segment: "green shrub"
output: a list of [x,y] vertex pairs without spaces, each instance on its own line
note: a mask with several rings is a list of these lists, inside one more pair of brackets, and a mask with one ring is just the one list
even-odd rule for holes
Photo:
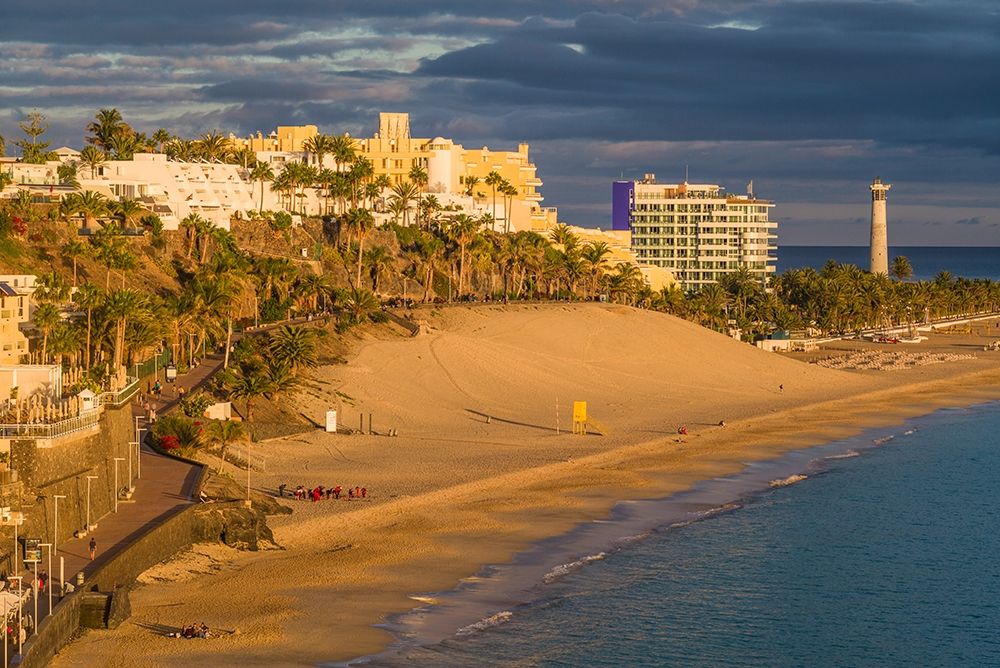
[[202,417],[206,409],[214,403],[213,399],[203,392],[196,392],[181,399],[180,405],[182,410],[186,416],[194,418]]
[[157,445],[165,449],[178,449],[182,451],[190,451],[198,448],[203,444],[204,436],[203,422],[175,414],[163,417],[155,422],[152,429],[152,434]]

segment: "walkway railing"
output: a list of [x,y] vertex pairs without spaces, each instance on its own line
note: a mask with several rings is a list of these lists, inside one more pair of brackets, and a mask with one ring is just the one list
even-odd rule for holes
[[99,406],[107,405],[118,406],[123,405],[136,395],[140,386],[138,378],[128,377],[126,386],[120,390],[115,391],[103,392],[97,396]]

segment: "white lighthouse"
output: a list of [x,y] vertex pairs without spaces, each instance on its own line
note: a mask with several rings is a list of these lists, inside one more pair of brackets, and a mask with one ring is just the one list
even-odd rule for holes
[[872,195],[870,251],[870,271],[874,274],[888,274],[887,219],[886,215],[887,191],[891,188],[891,184],[883,184],[880,177],[876,177],[870,187]]

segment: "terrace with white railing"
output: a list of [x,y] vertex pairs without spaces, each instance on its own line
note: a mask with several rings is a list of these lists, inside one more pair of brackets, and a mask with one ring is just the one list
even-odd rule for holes
[[129,402],[139,392],[140,382],[138,378],[128,377],[125,386],[120,390],[103,392],[87,399],[71,398],[76,400],[61,400],[57,409],[56,402],[46,403],[40,401],[36,404],[27,406],[23,409],[24,419],[9,423],[0,423],[0,438],[23,440],[51,440],[95,428],[105,407],[119,407]]

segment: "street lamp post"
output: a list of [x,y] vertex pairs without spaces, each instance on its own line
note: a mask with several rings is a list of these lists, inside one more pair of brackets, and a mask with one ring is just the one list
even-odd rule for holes
[[[66,495],[53,495],[54,505],[54,520],[53,543],[53,551],[57,552],[58,540],[58,503],[60,499],[65,499]],[[62,586],[61,581],[59,586]]]
[[86,476],[87,482],[87,492],[86,515],[86,528],[87,532],[92,530],[90,510],[91,494],[91,481],[98,478],[98,476],[94,475],[92,476]]
[[148,430],[144,429],[136,429],[136,478],[141,480],[141,448],[142,440],[141,434]]
[[16,519],[13,524],[14,528],[14,541],[13,564],[15,577],[19,574],[19,548],[18,529],[19,523]]
[[128,473],[128,487],[129,491],[134,491],[133,476],[133,450],[138,448],[134,448],[133,446],[138,446],[138,442],[129,442]]
[[119,494],[118,481],[119,480],[118,473],[118,464],[123,461],[125,461],[124,458],[118,457],[114,458],[115,466],[115,475],[114,479],[115,483],[114,490],[114,512],[117,513],[118,511]]
[[53,579],[52,564],[53,544],[49,543],[43,543],[39,545],[42,547],[47,548],[48,552],[47,568],[48,592],[48,614],[51,614],[53,605],[52,584]]

